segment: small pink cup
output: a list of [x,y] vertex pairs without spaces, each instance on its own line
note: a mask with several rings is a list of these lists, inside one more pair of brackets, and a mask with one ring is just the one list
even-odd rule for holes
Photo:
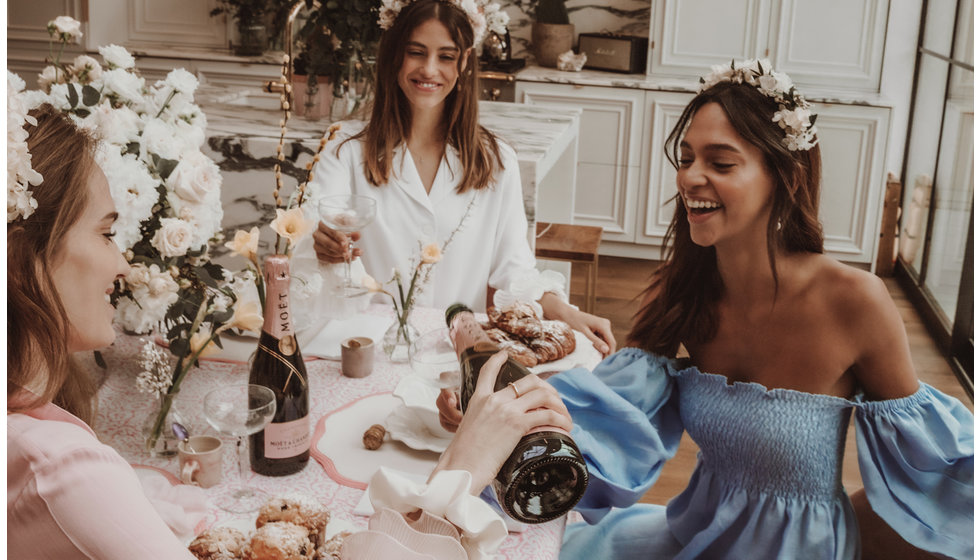
[[372,339],[367,337],[352,337],[343,341],[341,345],[341,365],[343,375],[352,378],[362,378],[370,375],[373,369],[374,361],[374,344]]
[[192,436],[185,442],[179,442],[178,449],[179,477],[184,484],[191,484],[209,488],[219,483],[222,478],[222,465],[223,447],[222,442],[218,437],[198,435]]

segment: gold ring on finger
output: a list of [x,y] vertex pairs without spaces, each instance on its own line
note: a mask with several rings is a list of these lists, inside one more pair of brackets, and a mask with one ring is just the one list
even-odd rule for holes
[[512,388],[515,394],[515,398],[520,398],[521,394],[516,385],[514,382],[509,382],[508,385],[511,389]]

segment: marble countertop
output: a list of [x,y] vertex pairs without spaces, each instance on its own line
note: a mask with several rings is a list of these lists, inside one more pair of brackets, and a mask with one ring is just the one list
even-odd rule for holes
[[[521,160],[542,168],[548,165],[553,152],[560,151],[578,134],[578,125],[581,109],[555,106],[544,110],[540,107],[512,103],[480,101],[480,122],[512,146]],[[254,89],[202,86],[197,93],[197,101],[208,118],[207,137],[272,138],[277,142],[280,134],[279,122],[283,114],[278,110],[279,95],[262,92],[257,85]],[[292,115],[287,126],[286,139],[315,145],[332,122],[328,119],[310,120]],[[537,173],[546,173],[549,169],[542,169]]]
[[[587,69],[577,72],[570,72],[533,65],[515,72],[516,81],[568,84],[572,85],[623,88],[657,91],[670,91],[696,93],[696,81],[689,78],[674,78],[654,76],[643,74],[629,74]],[[844,93],[836,92],[832,95],[826,94],[812,87],[812,92],[805,95],[810,102],[880,106],[892,106],[891,102],[886,98],[877,94],[867,93]]]

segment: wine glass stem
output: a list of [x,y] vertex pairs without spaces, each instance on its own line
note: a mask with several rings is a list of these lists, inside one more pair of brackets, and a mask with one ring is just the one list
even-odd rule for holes
[[351,274],[351,263],[353,256],[354,243],[351,237],[349,235],[348,240],[348,249],[345,255],[345,286],[349,288],[353,287],[353,284]]
[[245,475],[244,472],[243,449],[243,436],[238,436],[237,445],[239,484],[239,485],[243,487],[245,483],[244,479]]

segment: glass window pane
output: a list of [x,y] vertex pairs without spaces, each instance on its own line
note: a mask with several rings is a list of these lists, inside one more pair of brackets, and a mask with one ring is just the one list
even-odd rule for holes
[[[973,192],[974,154],[973,97],[959,97],[951,96],[946,103],[936,176],[934,200],[935,212],[930,237],[929,264],[926,270],[926,285],[950,321],[954,318],[968,231]],[[969,81],[973,81],[973,72],[967,72]],[[957,90],[950,89],[952,95]]]
[[920,61],[913,118],[909,135],[909,146],[901,220],[900,257],[918,273],[922,272],[923,239],[926,232],[931,194],[934,178],[946,92],[946,81],[950,65],[945,61],[923,54]]

